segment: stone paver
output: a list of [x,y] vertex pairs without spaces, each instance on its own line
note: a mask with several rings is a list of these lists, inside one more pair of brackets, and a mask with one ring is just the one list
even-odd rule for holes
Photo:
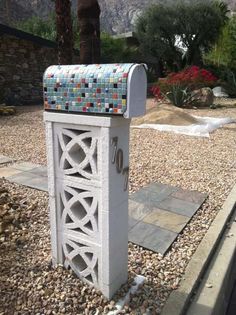
[[15,175],[19,173],[21,173],[21,171],[10,167],[2,167],[4,168],[0,168],[0,177],[4,177],[7,178],[13,175]]
[[140,222],[135,225],[129,232],[129,241],[156,252],[163,254],[167,251],[170,246],[174,241],[178,235],[178,233],[175,233],[171,231],[166,230],[152,224],[145,223],[146,222]]
[[35,176],[35,174],[28,172],[21,172],[17,174],[9,177],[7,178],[9,181],[29,187],[45,191],[47,191],[47,178],[43,176]]
[[130,198],[129,201],[129,214],[133,219],[140,220],[149,213],[152,209],[153,208],[149,207],[144,203],[138,202]]
[[0,164],[4,164],[9,163],[13,161],[12,159],[7,157],[3,155],[0,155]]
[[136,224],[140,222],[141,221],[139,221],[135,219],[130,216],[129,215],[128,221],[129,219],[128,225],[128,229],[131,230]]
[[167,213],[167,211],[160,209],[153,209],[150,213],[145,216],[142,221],[148,223],[152,224],[171,231],[178,233],[180,233],[185,226],[188,222],[189,221],[189,217],[176,214],[177,213],[170,213],[172,212]]
[[206,198],[207,198],[207,194],[201,193],[197,191],[190,191],[184,190],[180,188],[181,189],[179,189],[171,194],[172,197],[194,203],[199,204],[203,203]]
[[136,192],[131,195],[130,198],[131,199],[144,204],[150,207],[154,206],[161,201],[164,200],[179,188],[167,185],[166,185],[159,183],[153,183],[148,186],[143,188]]
[[171,197],[169,197],[162,201],[158,204],[158,208],[159,208],[172,212],[185,216],[187,216],[191,218],[198,209],[199,208],[199,204],[194,203],[179,199]]
[[33,174],[45,177],[47,177],[47,167],[43,166],[41,166],[28,170],[28,172],[33,173]]
[[[208,195],[193,191],[188,191],[180,188],[158,183],[151,183],[151,184],[130,195],[129,204],[129,240],[134,243],[160,253],[165,254],[173,242],[204,201]],[[47,180],[47,167],[27,162],[21,162],[8,167],[0,168],[0,177],[6,177],[9,181],[44,191],[48,191]]]
[[12,167],[19,170],[24,171],[31,171],[31,170],[39,167],[43,167],[40,165],[35,164],[28,162],[20,162],[22,163],[13,164]]

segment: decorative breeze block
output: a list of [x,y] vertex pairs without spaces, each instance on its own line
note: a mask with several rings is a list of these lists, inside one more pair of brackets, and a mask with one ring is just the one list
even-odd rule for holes
[[[72,269],[78,277],[89,284],[101,290],[104,295],[109,299],[127,280],[128,246],[128,188],[127,184],[129,159],[128,150],[130,120],[119,117],[89,117],[81,115],[45,112],[44,117],[46,125],[48,160],[49,188],[50,218],[53,265],[60,264]],[[117,154],[116,162],[113,161]],[[78,124],[73,123],[77,120]]]

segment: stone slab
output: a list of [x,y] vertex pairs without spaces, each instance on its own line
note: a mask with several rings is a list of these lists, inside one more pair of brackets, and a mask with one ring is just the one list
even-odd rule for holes
[[165,229],[179,234],[188,222],[189,221],[189,217],[176,214],[171,212],[156,208],[157,209],[154,209],[142,219],[143,222],[155,225]]
[[[168,250],[175,239],[175,234],[180,233],[195,213],[200,207],[206,198],[206,194],[199,193],[198,191],[192,191],[184,190],[179,187],[172,186],[159,183],[152,183],[147,186],[142,188],[138,191],[130,195],[129,206],[129,216],[130,240],[136,244],[164,254]],[[158,238],[158,242],[152,233],[155,229],[153,227],[154,225],[158,228],[156,231]],[[142,236],[144,232],[143,228],[145,231],[146,239],[144,240]],[[148,225],[150,228],[150,235],[146,230]],[[167,231],[174,233],[173,235],[168,235]],[[163,229],[166,232],[160,233]]]
[[161,228],[154,225],[142,222],[138,222],[129,232],[129,241],[139,245],[152,251],[161,253],[162,255],[167,251],[169,247],[176,238],[178,234]]
[[154,183],[149,185],[130,195],[130,199],[140,203],[146,204],[148,207],[152,207],[157,205],[157,204],[165,199],[178,189],[178,188],[172,186],[166,185],[164,185],[160,183]]
[[158,208],[170,211],[176,213],[180,215],[187,216],[190,218],[192,217],[199,208],[202,205],[183,200],[171,197],[169,197],[162,201],[158,204]]
[[35,164],[28,162],[21,162],[23,163],[19,163],[12,165],[12,169],[13,168],[23,171],[29,171],[38,167],[42,167],[41,165]]
[[36,175],[40,176],[47,177],[47,167],[43,166],[39,166],[41,167],[37,167],[29,170],[28,172],[29,172]]
[[179,189],[171,194],[172,197],[183,200],[189,202],[198,204],[202,204],[205,200],[207,198],[207,194],[196,191],[194,191],[184,190],[180,188],[181,189]]
[[27,172],[21,172],[21,173],[8,177],[8,180],[15,183],[27,186],[28,187],[40,190],[47,191],[48,191],[47,183],[47,179],[45,177],[41,176],[36,177],[34,174]]
[[18,174],[22,172],[23,171],[19,170],[13,168],[7,167],[3,167],[5,168],[0,168],[0,177],[4,177],[7,178],[14,175]]
[[4,164],[9,163],[13,161],[12,159],[3,155],[0,155],[0,164]]
[[125,125],[127,125],[127,121],[129,120],[129,124],[131,119],[125,119],[122,117],[116,117],[112,116],[108,117],[105,117],[101,115],[97,116],[89,116],[89,120],[87,115],[80,114],[71,114],[70,112],[69,121],[68,120],[68,114],[61,113],[45,112],[44,113],[44,121],[46,122],[50,122],[63,123],[67,124],[69,123],[73,125],[80,125],[98,127],[110,128]]
[[180,189],[179,187],[169,185],[156,182],[154,182],[145,187],[146,188],[151,192],[158,193],[165,193],[166,196],[170,194],[168,193],[172,193]]
[[145,203],[141,203],[131,199],[129,199],[129,216],[133,218],[133,219],[140,220],[149,213],[150,213],[151,209],[151,208],[146,205]]
[[129,215],[128,222],[128,229],[131,230],[136,224],[140,222],[141,221],[139,221],[135,219],[130,216]]

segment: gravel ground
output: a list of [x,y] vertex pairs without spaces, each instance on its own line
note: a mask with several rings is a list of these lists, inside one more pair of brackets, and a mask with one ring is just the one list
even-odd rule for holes
[[[58,268],[54,271],[50,264],[50,250],[49,229],[47,213],[47,194],[10,183],[4,180],[0,180],[0,252],[1,256],[0,273],[0,314],[97,314],[105,314],[112,309],[116,300],[125,293],[136,274],[141,274],[146,277],[147,281],[136,295],[132,296],[130,303],[122,314],[159,314],[162,307],[171,291],[177,288],[188,262],[221,206],[235,182],[236,176],[236,125],[229,125],[215,131],[209,138],[199,138],[160,132],[153,130],[139,130],[135,129],[131,131],[131,156],[130,192],[136,191],[140,187],[154,181],[180,186],[187,189],[195,189],[210,194],[208,199],[184,230],[165,257],[147,250],[135,245],[129,244],[129,283],[118,292],[113,301],[109,302],[94,289],[90,288],[83,284],[68,271]],[[42,164],[46,164],[44,133],[42,118],[42,109],[34,107],[27,107],[20,110],[16,117],[0,117],[0,153],[21,160]],[[188,110],[188,112],[201,116],[226,117],[236,118],[236,108],[232,107],[213,110]]]

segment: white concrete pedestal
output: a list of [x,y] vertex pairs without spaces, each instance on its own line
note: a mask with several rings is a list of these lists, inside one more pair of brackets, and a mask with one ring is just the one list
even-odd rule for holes
[[53,265],[62,264],[67,267],[71,267],[80,278],[101,290],[104,295],[109,299],[127,279],[128,245],[128,187],[127,183],[129,159],[129,130],[130,120],[122,117],[106,117],[44,112],[44,118],[46,125],[49,191],[52,255]]

